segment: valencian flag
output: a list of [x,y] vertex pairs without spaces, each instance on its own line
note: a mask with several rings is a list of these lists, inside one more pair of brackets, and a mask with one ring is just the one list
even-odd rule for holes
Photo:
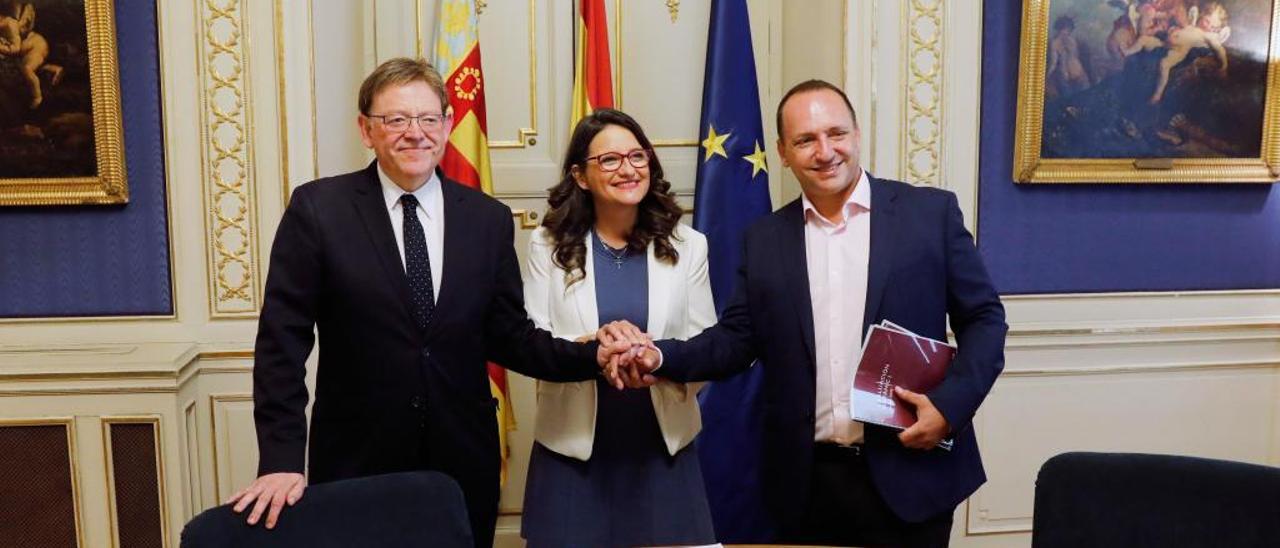
[[[433,63],[444,77],[445,89],[449,96],[453,115],[453,125],[440,166],[445,176],[466,185],[492,194],[492,186],[488,146],[484,86],[477,18],[473,0],[442,0],[440,4],[439,28]],[[502,461],[502,481],[506,479],[509,453],[508,432],[516,429],[516,423],[509,395],[506,370],[496,364],[488,363],[488,370],[491,392],[498,401],[497,414]]]
[[[705,69],[700,129],[702,138],[696,180],[694,227],[708,237],[710,278],[717,311],[722,312],[732,294],[736,270],[740,265],[743,233],[753,221],[771,212],[765,146],[749,20],[745,0],[713,0]],[[762,477],[762,427],[758,396],[764,372],[757,366],[733,377],[709,384],[699,395],[704,425],[698,443],[704,480],[718,540],[727,543],[760,543],[772,540],[773,533],[760,488]]]
[[602,108],[614,107],[608,39],[607,19],[603,0],[579,0],[575,47],[575,69],[570,129],[575,128],[579,120],[593,111]]
[[453,127],[440,165],[446,175],[459,182],[491,194],[492,189],[488,148],[485,100],[477,15],[474,8],[474,0],[442,0],[440,4],[439,27],[433,65],[443,74],[453,113]]

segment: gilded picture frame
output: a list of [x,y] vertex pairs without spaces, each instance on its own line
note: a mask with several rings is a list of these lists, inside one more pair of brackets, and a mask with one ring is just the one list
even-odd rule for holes
[[1271,183],[1280,178],[1280,88],[1277,84],[1280,43],[1280,2],[1255,0],[1024,0],[1012,179],[1018,183]]
[[9,54],[0,63],[0,150],[6,161],[0,162],[0,205],[27,206],[127,203],[129,198],[124,149],[113,0],[0,0],[0,51],[7,45]]

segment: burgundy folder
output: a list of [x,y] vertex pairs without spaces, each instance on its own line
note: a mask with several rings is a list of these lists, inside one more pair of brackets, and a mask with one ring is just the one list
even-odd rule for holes
[[920,336],[893,324],[886,322],[872,326],[864,341],[862,355],[854,380],[852,392],[853,419],[861,422],[902,429],[909,427],[917,420],[912,406],[893,395],[893,386],[900,386],[914,392],[926,394],[941,383],[956,351],[955,347],[940,341]]

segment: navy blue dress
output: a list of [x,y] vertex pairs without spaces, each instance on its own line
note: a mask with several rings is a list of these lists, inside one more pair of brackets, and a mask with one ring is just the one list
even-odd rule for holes
[[[522,534],[529,547],[620,547],[666,545],[713,544],[715,537],[695,446],[691,443],[674,456],[668,455],[648,389],[619,391],[601,379],[597,381],[597,416],[592,457],[586,462],[558,454],[535,442],[531,455],[522,522]],[[623,251],[605,249],[593,234],[589,241],[594,264],[597,307],[601,325],[623,318],[646,331],[648,312],[647,256],[642,253],[628,253],[619,262],[614,258]]]

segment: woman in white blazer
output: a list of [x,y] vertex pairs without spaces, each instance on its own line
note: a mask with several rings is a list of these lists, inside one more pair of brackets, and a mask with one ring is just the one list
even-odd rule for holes
[[[585,117],[574,130],[562,168],[562,179],[550,192],[548,213],[531,238],[524,289],[527,310],[535,324],[564,339],[588,340],[607,322],[626,319],[655,338],[690,338],[716,321],[707,268],[706,237],[679,222],[681,214],[651,144],[636,121],[620,111],[604,108]],[[618,391],[603,380],[538,384],[537,416],[524,505],[522,532],[530,547],[673,545],[711,544],[715,542],[694,440],[701,426],[696,396],[699,385],[660,381],[650,389]]]

